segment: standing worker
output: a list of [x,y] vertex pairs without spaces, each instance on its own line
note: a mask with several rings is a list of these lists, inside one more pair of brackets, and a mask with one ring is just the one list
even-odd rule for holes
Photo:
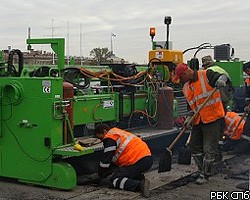
[[[226,81],[226,85],[225,87],[221,87],[219,88],[223,105],[225,112],[227,112],[231,102],[233,101],[233,97],[232,93],[233,89],[231,79],[228,73],[222,68],[216,65],[214,61],[210,55],[208,55],[203,57],[202,58],[202,67],[205,69],[213,70],[215,72],[228,77],[228,80]],[[219,134],[219,140],[221,140],[223,139],[224,131],[225,127],[226,129],[225,120],[226,119],[222,119],[221,122],[221,131]],[[222,161],[222,152],[220,148],[216,156],[216,161]]]
[[98,174],[100,178],[104,178],[109,177],[109,182],[112,187],[132,191],[141,191],[143,197],[149,197],[149,180],[144,177],[144,173],[150,169],[153,163],[151,152],[146,143],[136,136],[131,133],[121,129],[117,128],[111,128],[105,124],[98,124],[95,130],[95,136],[103,141],[104,149],[104,153],[99,164]]
[[[218,151],[219,136],[221,131],[221,119],[224,119],[225,113],[222,102],[220,92],[216,91],[211,97],[207,104],[201,110],[193,120],[193,126],[189,146],[194,159],[200,173],[198,178],[196,181],[197,184],[203,184],[207,182],[209,178],[212,174],[212,167],[215,162],[215,158]],[[228,77],[221,74],[212,70],[200,70],[196,71],[189,68],[187,64],[182,63],[177,65],[175,69],[175,76],[174,81],[180,79],[184,84],[182,91],[186,98],[189,106],[193,113],[203,104],[206,98],[210,95],[214,88],[225,87]],[[186,119],[186,122],[190,120],[191,116]]]

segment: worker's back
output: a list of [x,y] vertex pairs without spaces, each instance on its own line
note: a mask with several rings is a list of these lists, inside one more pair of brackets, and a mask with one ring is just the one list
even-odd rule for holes
[[224,133],[233,140],[238,140],[240,139],[242,134],[243,134],[243,129],[245,122],[245,120],[240,117],[237,113],[233,112],[227,112],[225,117],[225,121],[226,125],[225,131]]

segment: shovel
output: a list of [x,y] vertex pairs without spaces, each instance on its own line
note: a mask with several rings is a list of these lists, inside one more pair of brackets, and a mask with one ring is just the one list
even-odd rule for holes
[[189,136],[185,144],[185,146],[180,147],[178,154],[178,164],[185,165],[190,165],[191,163],[191,152],[189,147],[188,146],[189,143],[191,138],[191,131],[189,135]]
[[188,122],[182,129],[180,133],[178,134],[174,140],[162,155],[160,156],[159,161],[158,173],[170,171],[171,170],[172,160],[172,149],[175,145],[181,138],[184,135],[187,128],[192,122],[194,119],[207,103],[215,92],[217,91],[217,88],[214,88],[212,91],[212,92],[205,100],[201,106],[195,113]]

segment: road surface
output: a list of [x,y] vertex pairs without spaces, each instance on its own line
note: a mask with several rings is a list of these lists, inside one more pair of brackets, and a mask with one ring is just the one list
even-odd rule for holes
[[[172,165],[172,171],[159,174],[158,173],[156,168],[145,175],[151,180],[150,195],[149,199],[155,200],[164,199],[172,200],[185,199],[189,200],[194,199],[217,199],[213,198],[216,194],[219,200],[223,193],[225,199],[247,199],[249,192],[249,179],[250,157],[250,148],[249,144],[240,144],[236,150],[229,152],[224,152],[224,161],[217,166],[217,170],[215,175],[211,177],[208,183],[204,185],[195,185],[195,176],[197,169],[193,161],[192,161],[191,165],[180,165],[176,163]],[[70,191],[63,191],[24,184],[12,179],[0,178],[0,200],[69,200],[100,199],[104,200],[107,199],[111,200],[134,199],[145,199],[138,193],[113,189],[102,186],[92,185],[80,185]],[[238,197],[240,197],[242,193],[247,194],[242,198],[237,198],[234,196],[230,197],[230,195],[234,195],[238,194]]]

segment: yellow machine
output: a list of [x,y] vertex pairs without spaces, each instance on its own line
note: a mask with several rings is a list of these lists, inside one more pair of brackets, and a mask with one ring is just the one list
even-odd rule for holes
[[176,65],[183,62],[183,52],[181,51],[175,50],[171,50],[169,49],[169,45],[170,43],[168,39],[169,37],[169,26],[171,23],[171,17],[167,16],[164,21],[167,26],[167,36],[166,41],[161,41],[157,42],[153,41],[156,31],[154,27],[150,27],[150,34],[152,41],[152,49],[149,53],[149,65],[155,69],[156,69],[158,76],[158,80],[167,81],[171,81],[172,73],[173,72]]

